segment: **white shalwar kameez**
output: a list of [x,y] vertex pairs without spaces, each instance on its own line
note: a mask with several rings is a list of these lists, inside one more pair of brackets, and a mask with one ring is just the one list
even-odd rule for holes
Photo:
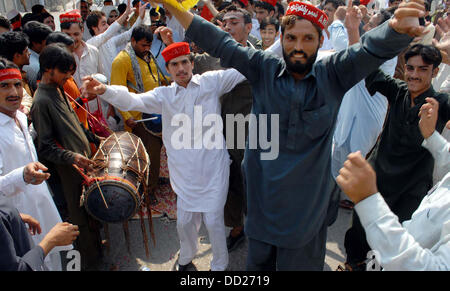
[[[162,87],[140,94],[129,93],[126,87],[120,86],[108,86],[106,91],[101,98],[123,111],[140,111],[146,113],[162,114],[162,133],[163,141],[167,151],[171,185],[177,196],[177,228],[180,241],[180,250],[179,265],[185,265],[192,261],[197,252],[198,232],[202,219],[206,225],[211,243],[213,258],[211,264],[211,270],[215,271],[225,270],[228,264],[228,254],[224,221],[224,207],[228,191],[229,171],[230,161],[222,131],[221,112],[219,97],[228,92],[245,79],[240,73],[233,69],[221,71],[213,71],[193,76],[186,88],[180,86],[174,82],[169,86]],[[215,137],[213,142],[211,136]]]
[[[17,208],[19,212],[30,215],[39,221],[42,230],[41,234],[37,234],[32,236],[35,245],[39,244],[44,237],[57,223],[61,222],[60,216],[49,191],[47,184],[44,182],[39,185],[26,184],[23,179],[23,170],[26,165],[32,162],[38,161],[33,141],[28,131],[26,115],[17,110],[16,115],[21,127],[20,129],[14,119],[0,112],[0,199],[11,199],[12,204]],[[61,264],[60,251],[73,249],[73,245],[68,245],[61,247],[56,247],[45,257],[45,265],[50,270],[62,270]]]

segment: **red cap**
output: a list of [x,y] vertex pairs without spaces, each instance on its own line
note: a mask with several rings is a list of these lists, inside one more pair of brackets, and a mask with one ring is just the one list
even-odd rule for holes
[[267,3],[273,6],[274,8],[276,6],[277,0],[262,0],[262,1]]
[[75,23],[79,22],[80,23],[82,22],[82,18],[80,14],[71,12],[67,12],[69,13],[61,14],[60,17],[60,23]]
[[22,80],[22,76],[20,70],[13,68],[10,68],[6,69],[1,69],[0,72],[0,82],[11,79],[17,79]]
[[317,25],[323,29],[324,29],[328,22],[328,18],[326,14],[321,10],[310,4],[302,2],[292,2],[289,4],[285,15],[296,15],[306,19]]
[[371,0],[360,0],[360,4],[367,6]]
[[12,29],[15,30],[20,28],[21,26],[21,20],[18,20],[18,21],[11,23]]
[[170,45],[164,49],[161,53],[161,54],[165,60],[166,64],[167,63],[171,60],[180,56],[186,55],[190,55],[190,51],[189,44],[185,42],[178,42]]

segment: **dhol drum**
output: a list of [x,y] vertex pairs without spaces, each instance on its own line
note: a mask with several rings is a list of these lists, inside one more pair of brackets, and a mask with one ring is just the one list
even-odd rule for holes
[[88,213],[98,220],[107,223],[114,223],[125,222],[136,214],[140,209],[141,204],[144,200],[146,193],[150,163],[148,155],[142,142],[137,136],[128,132],[116,132],[111,135],[101,143],[98,150],[92,159],[95,163],[94,169],[89,178],[85,178],[85,184],[82,195],[81,201]]

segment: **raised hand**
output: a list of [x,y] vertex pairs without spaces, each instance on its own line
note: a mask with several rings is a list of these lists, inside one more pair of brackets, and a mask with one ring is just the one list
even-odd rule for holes
[[362,200],[378,192],[376,184],[376,176],[375,172],[367,161],[362,156],[360,152],[358,152],[349,154],[347,159],[344,164],[343,168],[339,171],[339,175],[335,180],[345,194],[356,204]]
[[448,16],[444,19],[440,19],[438,20],[438,24],[436,27],[436,35],[439,39],[439,42],[435,39],[433,39],[433,44],[440,50],[442,57],[442,62],[448,65],[450,65],[450,17]]
[[425,27],[419,24],[419,17],[423,17],[425,14],[425,8],[423,0],[408,0],[408,2],[404,0],[399,6],[395,12],[393,18],[389,20],[389,25],[397,32],[402,34],[406,34],[412,37],[420,36],[424,33]]
[[419,123],[419,128],[422,134],[425,139],[429,138],[435,130],[438,116],[439,104],[434,98],[429,97],[425,99],[427,103],[423,104],[420,109],[419,114],[418,114],[420,118]]
[[155,34],[159,34],[160,35],[163,42],[166,46],[168,46],[173,43],[174,43],[172,30],[169,27],[161,26],[155,30]]
[[347,1],[349,2],[346,9],[346,13],[345,17],[344,24],[348,31],[349,30],[354,30],[359,31],[359,26],[361,22],[362,18],[362,13],[359,7],[355,6],[352,5],[352,1],[351,0]]

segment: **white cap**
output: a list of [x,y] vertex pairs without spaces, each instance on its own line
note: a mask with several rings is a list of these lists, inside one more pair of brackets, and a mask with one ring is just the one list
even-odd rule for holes
[[13,9],[9,11],[6,16],[7,16],[8,20],[10,20],[17,16],[20,13],[15,9]]

